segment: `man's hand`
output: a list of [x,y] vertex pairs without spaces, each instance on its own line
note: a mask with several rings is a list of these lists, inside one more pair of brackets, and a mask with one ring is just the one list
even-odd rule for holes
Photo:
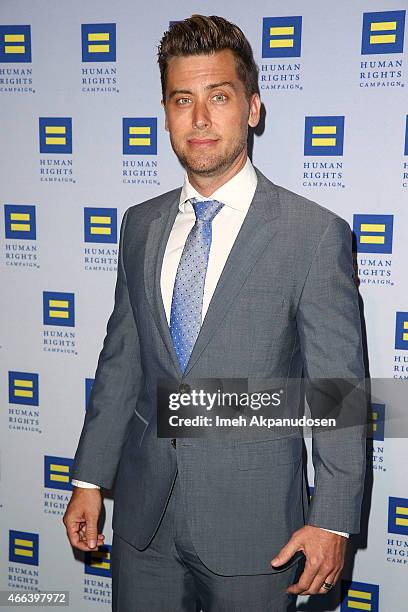
[[291,594],[311,595],[316,594],[327,594],[329,590],[322,588],[324,581],[335,585],[343,569],[347,542],[347,538],[310,525],[306,525],[293,533],[288,543],[280,550],[278,554],[271,562],[272,567],[278,567],[288,562],[297,551],[302,551],[306,558],[305,568],[298,582],[289,586],[287,592]]
[[76,548],[83,551],[88,551],[96,549],[104,543],[104,535],[97,532],[97,524],[102,505],[102,499],[100,489],[89,489],[74,487],[71,499],[68,505],[63,519],[71,545]]

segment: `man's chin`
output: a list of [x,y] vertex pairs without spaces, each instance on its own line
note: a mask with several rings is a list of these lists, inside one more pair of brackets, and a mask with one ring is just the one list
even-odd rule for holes
[[208,159],[203,160],[191,159],[181,157],[180,161],[186,170],[191,172],[197,175],[208,176],[215,175],[224,170],[229,165],[227,159]]

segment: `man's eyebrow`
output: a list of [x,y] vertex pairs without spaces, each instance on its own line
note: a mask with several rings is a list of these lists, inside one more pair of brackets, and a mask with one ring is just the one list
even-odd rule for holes
[[[236,88],[232,81],[221,81],[223,82],[213,83],[209,84],[205,86],[205,89],[208,90],[214,89],[219,87],[228,86],[230,86],[234,91]],[[175,96],[175,95],[184,94],[193,95],[193,91],[186,89],[175,89],[170,92],[168,97],[169,99]]]

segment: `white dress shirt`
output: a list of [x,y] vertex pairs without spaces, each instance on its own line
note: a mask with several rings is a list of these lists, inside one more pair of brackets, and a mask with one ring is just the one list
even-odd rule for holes
[[203,196],[195,190],[185,174],[184,182],[180,197],[179,212],[174,223],[165,251],[161,273],[161,289],[163,302],[168,322],[170,321],[170,314],[173,290],[177,269],[186,239],[196,220],[194,210],[190,201],[193,197],[200,201],[217,200],[224,204],[212,222],[212,238],[204,289],[202,313],[203,321],[209,304],[227,259],[247,213],[255,192],[257,184],[257,175],[248,157],[245,166],[231,179],[208,197]]
[[[191,184],[186,173],[180,196],[179,210],[168,239],[164,255],[160,279],[162,298],[167,320],[169,322],[174,283],[178,266],[186,239],[196,220],[194,210],[190,201],[193,197],[200,201],[217,200],[224,204],[212,222],[212,239],[204,288],[202,315],[203,320],[223,269],[249,208],[257,186],[257,176],[251,161],[247,158],[245,165],[238,173],[209,196],[205,197],[198,193]],[[72,485],[87,488],[100,488],[95,485],[72,479]],[[350,534],[326,529],[332,532],[346,537]]]

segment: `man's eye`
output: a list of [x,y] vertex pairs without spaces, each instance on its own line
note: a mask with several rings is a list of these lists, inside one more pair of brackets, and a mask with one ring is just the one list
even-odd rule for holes
[[178,105],[182,105],[187,104],[190,100],[191,99],[184,97],[186,98],[181,98],[177,99],[177,103]]
[[222,102],[226,100],[227,98],[228,97],[224,94],[217,94],[212,98],[217,102]]

